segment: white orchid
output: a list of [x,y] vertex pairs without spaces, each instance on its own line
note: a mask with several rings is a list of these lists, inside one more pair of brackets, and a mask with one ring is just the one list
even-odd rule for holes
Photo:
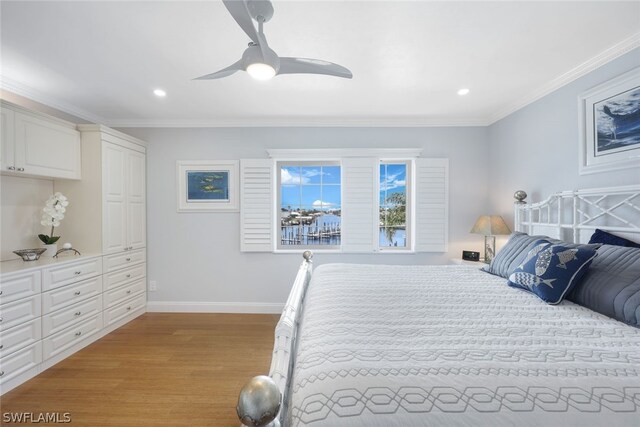
[[66,212],[66,208],[69,204],[68,200],[64,195],[59,192],[57,192],[46,201],[41,220],[41,224],[44,226],[51,226],[51,232],[50,236],[42,234],[37,235],[44,244],[52,244],[57,242],[60,237],[53,235],[54,231],[54,228],[60,226],[61,220],[64,219],[64,213]]

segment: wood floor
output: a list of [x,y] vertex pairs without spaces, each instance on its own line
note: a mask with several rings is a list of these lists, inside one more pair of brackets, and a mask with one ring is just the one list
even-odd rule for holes
[[147,313],[99,340],[0,398],[0,409],[3,414],[9,412],[48,412],[71,413],[71,426],[240,426],[234,411],[239,390],[250,377],[268,372],[273,342],[273,332],[279,316],[274,315],[156,313]]

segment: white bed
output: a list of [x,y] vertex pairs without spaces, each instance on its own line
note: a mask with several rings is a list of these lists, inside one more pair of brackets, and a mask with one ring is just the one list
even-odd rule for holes
[[308,290],[300,325],[287,416],[281,421],[288,426],[442,426],[465,425],[517,426],[611,426],[638,425],[640,419],[640,330],[624,324],[567,301],[558,306],[546,305],[533,294],[505,286],[505,279],[465,266],[385,266],[330,264],[316,268]]
[[[640,330],[568,301],[556,306],[547,305],[534,295],[507,286],[505,279],[468,266],[389,266],[334,264],[319,266],[313,273],[309,254],[305,256],[278,326],[270,374],[283,396],[280,411],[272,425],[295,426],[539,426],[640,426]],[[640,240],[640,186],[558,193],[535,205],[516,204],[516,229],[584,244],[597,227]]]

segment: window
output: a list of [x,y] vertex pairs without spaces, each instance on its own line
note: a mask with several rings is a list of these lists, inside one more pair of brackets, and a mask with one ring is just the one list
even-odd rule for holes
[[279,226],[278,249],[310,248],[337,249],[341,246],[341,217],[342,213],[341,196],[341,168],[338,162],[278,162],[277,166],[278,174],[278,220]]
[[449,161],[445,158],[419,158],[420,150],[410,149],[268,149],[269,159],[242,159],[240,163],[240,247],[243,252],[258,252],[318,250],[326,249],[348,253],[367,253],[444,252],[448,250]]
[[411,249],[410,235],[411,219],[409,215],[409,210],[410,195],[409,190],[411,181],[410,162],[388,161],[382,161],[380,165],[379,198],[379,214],[380,218],[379,233],[379,250],[398,249]]

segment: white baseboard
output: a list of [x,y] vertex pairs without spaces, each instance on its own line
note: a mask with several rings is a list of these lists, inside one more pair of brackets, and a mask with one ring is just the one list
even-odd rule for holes
[[238,302],[189,302],[167,301],[147,301],[147,312],[183,312],[206,313],[243,313],[266,314],[280,314],[284,308],[284,304],[274,303]]

